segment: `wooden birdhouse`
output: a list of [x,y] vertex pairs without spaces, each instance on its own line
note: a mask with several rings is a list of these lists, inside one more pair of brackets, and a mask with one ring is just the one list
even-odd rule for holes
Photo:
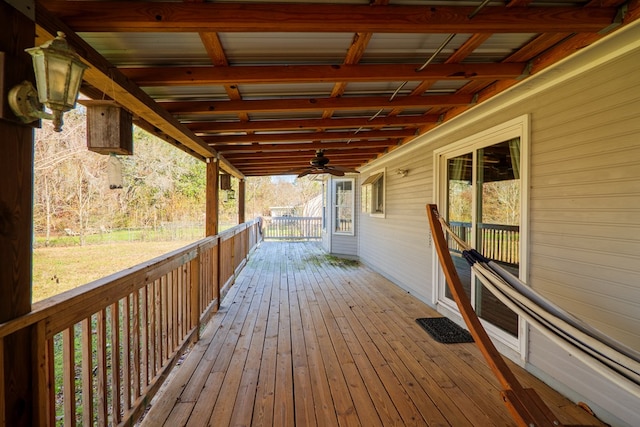
[[231,185],[231,175],[227,174],[221,174],[220,177],[220,189],[223,190],[229,190],[232,188]]
[[133,140],[132,115],[118,104],[114,101],[100,100],[82,100],[81,103],[87,107],[87,145],[89,150],[102,154],[133,155]]

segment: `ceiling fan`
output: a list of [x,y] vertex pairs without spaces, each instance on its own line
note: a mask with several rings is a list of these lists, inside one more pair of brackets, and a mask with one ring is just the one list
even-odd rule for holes
[[330,159],[324,156],[324,150],[318,149],[314,158],[309,161],[310,166],[306,168],[296,169],[292,170],[291,172],[299,173],[298,178],[311,174],[323,174],[327,173],[336,176],[343,176],[347,173],[360,173],[356,170],[351,168],[339,166],[328,166]]

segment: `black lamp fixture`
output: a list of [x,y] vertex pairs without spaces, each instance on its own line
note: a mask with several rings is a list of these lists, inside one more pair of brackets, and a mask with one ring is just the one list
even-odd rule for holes
[[[58,32],[57,37],[38,47],[31,48],[26,50],[32,57],[36,80],[37,90],[33,86],[31,82],[25,81],[17,85],[10,90],[8,97],[9,104],[16,115],[25,123],[29,123],[39,119],[53,120],[54,130],[60,132],[62,128],[62,117],[64,113],[74,108],[78,95],[84,71],[88,66],[83,63],[75,52],[67,43],[64,33]],[[45,111],[45,107],[52,112]]]

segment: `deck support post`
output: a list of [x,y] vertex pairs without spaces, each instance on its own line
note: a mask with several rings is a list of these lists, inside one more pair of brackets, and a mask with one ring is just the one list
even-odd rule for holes
[[436,205],[428,204],[426,208],[431,230],[432,236],[441,266],[449,288],[464,320],[477,345],[489,366],[503,388],[501,395],[512,416],[518,425],[523,427],[534,426],[562,426],[560,422],[533,389],[524,389],[518,380],[494,345],[475,312],[461,282],[450,254],[442,226],[439,220],[439,216]]
[[206,166],[206,215],[205,236],[213,236],[218,233],[219,211],[219,163],[217,158],[208,158]]
[[[7,91],[27,77],[34,82],[31,58],[24,50],[35,45],[35,23],[5,1],[0,1],[0,14],[3,24],[0,30],[0,50],[4,65],[0,75],[0,152],[0,224],[0,323],[16,318],[31,311],[33,184],[34,137],[32,128],[19,122],[8,107]],[[35,402],[39,391],[34,386],[38,373],[34,357],[34,328],[26,329],[0,339],[0,406],[0,425],[21,426],[38,424],[39,416]]]
[[243,224],[245,221],[245,213],[246,183],[246,179],[239,179],[238,194],[238,224]]

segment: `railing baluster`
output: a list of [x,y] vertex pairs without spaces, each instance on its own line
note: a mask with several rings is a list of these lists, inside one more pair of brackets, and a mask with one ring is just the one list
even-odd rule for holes
[[97,338],[97,380],[98,402],[98,426],[106,426],[108,423],[108,407],[107,362],[107,329],[106,310],[102,309],[97,314],[96,332]]
[[132,380],[132,403],[141,396],[141,375],[145,370],[141,365],[141,342],[143,341],[141,337],[141,332],[140,315],[141,311],[140,306],[141,301],[140,294],[145,287],[133,293],[132,298],[132,363],[131,368]]
[[149,308],[150,312],[149,318],[150,322],[150,357],[151,355],[150,365],[149,384],[156,374],[159,364],[158,360],[162,350],[162,343],[160,331],[161,327],[159,322],[160,318],[160,306],[159,301],[160,288],[159,283],[160,279],[156,279],[152,284],[149,294],[150,304]]
[[122,354],[123,362],[122,367],[123,385],[122,390],[123,394],[122,398],[123,406],[123,410],[126,412],[130,410],[132,401],[131,396],[132,384],[131,345],[132,339],[131,326],[131,307],[132,299],[131,295],[128,295],[124,299],[123,304],[122,347]]
[[140,365],[141,375],[141,382],[140,393],[143,395],[149,383],[149,372],[151,368],[151,355],[149,349],[152,348],[153,342],[153,335],[150,331],[151,323],[151,319],[149,311],[149,290],[153,284],[149,284],[141,288],[140,302],[141,302],[140,312],[141,316],[140,320],[141,334],[142,341],[140,346],[141,350],[141,361]]
[[64,425],[72,427],[76,426],[76,408],[75,385],[75,345],[74,326],[64,330],[62,336],[63,344],[63,399]]
[[169,292],[170,282],[173,275],[173,270],[161,278],[160,283],[160,308],[161,306],[160,315],[158,320],[158,324],[160,327],[160,340],[162,347],[160,353],[159,364],[156,369],[159,371],[167,359],[169,351],[168,350],[169,337],[171,332],[170,329],[169,302]]
[[[182,282],[183,282],[183,275],[177,275],[177,281],[172,284],[171,289],[171,302],[170,306],[172,334],[171,337],[171,349],[170,353],[172,354],[179,342],[178,318],[177,313],[177,306],[178,300],[177,295]],[[184,267],[181,267],[181,270],[184,270]]]
[[[191,313],[191,325],[196,328],[196,339],[199,339],[199,326],[200,316],[201,310],[197,309],[200,307],[199,296],[200,296],[199,289],[199,275],[195,274],[192,276],[192,280],[190,290],[190,306],[192,310]],[[200,266],[198,257],[197,257],[190,261],[190,267],[192,271],[198,271]]]
[[82,401],[83,409],[82,425],[93,425],[94,418],[93,385],[93,349],[92,316],[81,321],[82,335]]
[[120,342],[120,303],[117,302],[111,305],[111,360],[111,364],[110,368],[111,372],[111,409],[112,424],[118,424],[121,420],[121,383],[120,379],[121,361],[121,357],[120,353],[121,349]]

